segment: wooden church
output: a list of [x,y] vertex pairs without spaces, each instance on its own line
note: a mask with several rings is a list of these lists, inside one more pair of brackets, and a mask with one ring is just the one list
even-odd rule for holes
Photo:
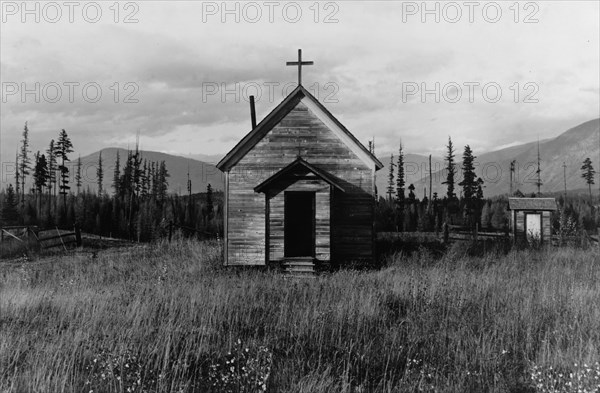
[[301,84],[301,67],[313,62],[303,62],[298,50],[299,60],[286,65],[298,65],[298,86],[271,112],[256,125],[254,103],[251,97],[252,130],[216,165],[225,175],[224,228],[225,265],[276,265],[310,271],[321,266],[338,266],[352,262],[371,262],[374,257],[374,228],[375,172],[383,167],[382,163],[367,149],[312,95]]

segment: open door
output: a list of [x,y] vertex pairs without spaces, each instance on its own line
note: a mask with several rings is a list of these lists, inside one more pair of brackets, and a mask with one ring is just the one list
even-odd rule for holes
[[314,257],[315,253],[315,192],[302,192],[286,191],[284,205],[284,257]]
[[525,216],[525,228],[526,236],[528,241],[541,241],[541,214],[537,213],[526,213]]

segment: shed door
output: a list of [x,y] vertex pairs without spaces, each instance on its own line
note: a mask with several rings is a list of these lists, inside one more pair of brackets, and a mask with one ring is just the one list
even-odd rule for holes
[[525,227],[526,235],[528,240],[533,239],[541,240],[541,214],[526,214],[526,223]]
[[294,192],[290,191],[285,193],[284,210],[284,253],[285,257],[314,256],[314,227],[315,213],[314,211],[315,197],[315,192]]

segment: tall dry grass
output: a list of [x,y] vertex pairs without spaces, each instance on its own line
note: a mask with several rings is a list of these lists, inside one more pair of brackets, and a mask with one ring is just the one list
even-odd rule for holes
[[574,373],[575,364],[592,364],[600,360],[600,260],[598,250],[555,249],[468,258],[455,249],[437,259],[424,251],[409,257],[395,256],[384,270],[368,272],[342,271],[312,280],[293,281],[275,273],[221,269],[221,253],[215,243],[180,242],[92,255],[79,255],[28,262],[18,267],[0,268],[0,392],[207,392],[211,391],[332,392],[529,392],[546,391],[532,376],[540,369]]

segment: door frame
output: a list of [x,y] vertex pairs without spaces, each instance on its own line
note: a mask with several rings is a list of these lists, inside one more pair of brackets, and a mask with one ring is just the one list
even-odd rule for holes
[[539,216],[539,238],[540,242],[543,242],[544,238],[543,229],[543,212],[541,211],[526,211],[528,212],[524,212],[524,227],[525,239],[528,240],[527,216],[532,216],[536,215]]
[[308,196],[310,193],[311,203],[311,246],[310,244],[311,251],[310,255],[305,256],[315,258],[316,254],[316,191],[284,191],[284,231],[283,252],[284,258],[288,258],[287,251],[287,231],[286,220],[288,205],[288,195],[293,194],[302,194]]

